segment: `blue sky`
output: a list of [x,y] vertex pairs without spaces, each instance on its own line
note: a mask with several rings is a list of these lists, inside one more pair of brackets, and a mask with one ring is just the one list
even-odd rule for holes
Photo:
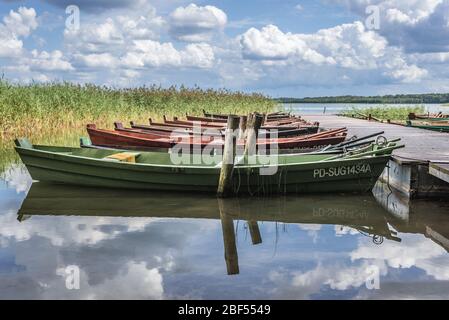
[[[234,90],[257,91],[275,96],[367,95],[402,93],[449,92],[449,0],[357,0],[285,1],[263,0],[236,1],[130,0],[40,0],[28,1],[0,0],[0,71],[9,80],[18,82],[67,80],[82,83],[89,82],[119,87],[159,84],[163,86],[178,85],[230,88]],[[75,4],[79,9],[79,26],[65,24],[70,15],[66,13],[67,5]]]

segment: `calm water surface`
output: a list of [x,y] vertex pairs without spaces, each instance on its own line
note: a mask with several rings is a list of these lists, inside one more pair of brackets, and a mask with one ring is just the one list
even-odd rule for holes
[[[449,299],[449,203],[417,202],[410,208],[405,201],[389,193],[386,186],[378,186],[379,201],[371,195],[297,196],[219,201],[212,196],[122,191],[53,186],[32,182],[22,166],[11,166],[3,175],[0,185],[0,298],[30,298],[34,299],[61,298],[117,298],[162,299],[184,298],[201,299],[282,299],[444,298]],[[65,268],[72,265],[80,268],[80,290],[66,290]],[[367,276],[378,271],[380,278],[380,289],[370,291],[366,285]]]
[[[7,158],[0,155],[0,173],[0,293],[0,299],[15,298],[48,299],[72,298],[76,299],[105,298],[168,299],[180,298],[203,299],[301,299],[428,298],[449,299],[449,204],[442,202],[415,202],[411,205],[390,192],[387,186],[379,185],[374,195],[297,196],[219,201],[212,196],[105,190],[32,184],[27,172],[21,165],[10,165],[12,150]],[[65,268],[75,265],[80,269],[80,290],[67,290]],[[298,104],[290,106],[297,113],[322,113],[325,105]],[[371,290],[366,287],[367,278],[378,271],[380,289]],[[349,105],[326,105],[326,113],[338,113]],[[449,110],[439,105],[428,105],[429,112]]]
[[[283,104],[284,108],[298,114],[337,114],[349,109],[354,108],[362,109],[379,106],[383,104],[351,104],[347,103],[343,104],[323,104],[319,103],[315,104],[307,103],[287,103]],[[389,104],[385,106],[392,107],[408,107],[423,106],[425,112],[436,113],[440,111],[447,113],[449,112],[449,106],[445,105],[437,104]]]

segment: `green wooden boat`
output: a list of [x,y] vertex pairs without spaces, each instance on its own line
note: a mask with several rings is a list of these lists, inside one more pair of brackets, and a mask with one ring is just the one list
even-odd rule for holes
[[430,122],[424,121],[415,121],[407,120],[406,125],[410,127],[423,129],[441,132],[449,132],[449,121],[443,122],[445,121],[428,121]]
[[[218,184],[221,165],[210,164],[200,161],[196,155],[189,155],[190,164],[173,164],[171,154],[155,152],[133,152],[120,150],[62,147],[32,145],[27,139],[17,139],[16,150],[34,180],[75,185],[129,189],[144,189],[188,192],[216,192]],[[256,157],[255,164],[247,165],[243,159],[237,159],[233,175],[234,190],[236,194],[255,194],[325,192],[365,192],[371,190],[387,163],[393,150],[402,147],[392,143],[387,143],[381,146],[373,144],[356,151],[334,155],[316,153],[312,154],[290,154]],[[261,175],[268,170],[275,174]],[[269,164],[261,164],[267,162],[267,157],[270,159]]]

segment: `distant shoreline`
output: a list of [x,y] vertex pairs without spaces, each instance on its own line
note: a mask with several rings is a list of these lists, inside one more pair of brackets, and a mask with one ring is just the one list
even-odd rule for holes
[[409,104],[414,104],[418,105],[422,104],[431,105],[441,105],[449,107],[449,103],[445,103],[433,102],[435,103],[427,102],[419,102],[421,103],[407,102],[394,103],[390,102],[313,102],[305,101],[307,102],[302,101],[298,102],[293,102],[287,101],[289,102],[280,101],[276,99],[273,100],[277,101],[275,102],[289,104],[287,103],[296,104],[330,104],[328,105],[337,104],[365,104],[369,105],[384,104],[394,105]]
[[374,96],[343,96],[321,97],[290,98],[288,97],[275,98],[274,101],[281,103],[329,103],[327,104],[336,103],[352,103],[375,104],[449,104],[449,93],[439,94],[418,94],[396,95]]

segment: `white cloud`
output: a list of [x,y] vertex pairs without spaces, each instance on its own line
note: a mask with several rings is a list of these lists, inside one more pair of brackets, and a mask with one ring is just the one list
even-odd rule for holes
[[178,50],[170,43],[160,43],[156,41],[148,40],[136,40],[130,52],[129,52],[123,57],[121,59],[124,66],[132,68],[153,67],[178,66],[208,68],[212,66],[214,59],[214,54],[212,49],[209,45],[204,43],[196,44],[190,44],[183,50]]
[[[284,33],[277,26],[271,25],[265,26],[260,30],[252,28],[239,37],[243,58],[252,61],[252,65],[258,64],[263,67],[268,78],[276,73],[281,74],[286,85],[290,81],[297,84],[301,73],[308,72],[307,82],[312,85],[332,83],[334,85],[340,81],[346,81],[354,79],[365,82],[385,80],[396,82],[411,83],[419,81],[427,76],[428,71],[407,61],[407,57],[399,48],[389,47],[385,38],[372,31],[366,29],[362,23],[357,21],[351,24],[344,24],[331,28],[323,29],[311,34],[304,34]],[[348,70],[344,78],[340,77],[341,69]],[[319,75],[314,82],[314,73]]]
[[50,52],[33,50],[31,53],[31,58],[25,58],[23,62],[30,66],[31,70],[42,71],[70,71],[74,70],[70,62],[65,59],[62,52],[58,50],[55,50]]
[[[120,299],[124,297],[133,297],[133,299],[155,299],[159,300],[164,298],[163,277],[157,268],[149,268],[142,262],[138,263],[130,260],[117,276],[111,279],[106,279],[103,283],[96,285],[90,285],[88,281],[84,281],[79,285],[84,289],[81,294],[80,299],[87,299],[91,300],[98,299]],[[65,275],[64,269],[62,269],[57,271],[58,274]],[[89,277],[83,273],[81,278],[85,279]]]
[[194,44],[190,44],[186,46],[185,50],[182,54],[182,60],[185,65],[189,66],[193,66],[201,68],[211,68],[213,65],[215,59],[213,50],[211,46],[205,43],[196,43]]
[[424,77],[428,74],[427,70],[422,69],[418,67],[415,65],[407,66],[409,65],[404,65],[403,67],[395,70],[390,71],[388,74],[395,79],[397,79],[405,83],[411,83],[418,82]]
[[185,7],[179,7],[172,12],[170,16],[170,32],[176,39],[191,42],[197,42],[206,41],[210,39],[214,32],[221,30],[224,28],[227,22],[227,14],[218,8],[213,6],[205,6],[203,7],[192,4]]
[[32,31],[36,29],[38,25],[36,17],[36,13],[33,8],[19,7],[20,8],[16,11],[11,10],[3,19],[3,23],[0,23],[0,57],[16,57],[22,53],[23,43],[18,37],[28,37]]
[[28,36],[32,30],[36,29],[38,25],[36,17],[36,12],[33,8],[19,7],[17,12],[11,10],[8,15],[3,18],[4,24],[8,30],[12,33],[17,36]]
[[422,52],[449,51],[449,28],[447,28],[447,23],[449,16],[449,0],[410,0],[406,1],[398,0],[338,0],[338,2],[345,6],[360,16],[363,21],[366,17],[365,10],[367,6],[372,5],[378,6],[380,14],[380,28],[377,32],[384,36],[388,40],[391,45],[397,45],[402,47],[408,52]]
[[79,54],[80,55],[75,55],[75,58],[78,62],[87,67],[94,68],[115,68],[119,62],[118,59],[109,53],[93,54],[95,53],[91,54],[87,54],[85,55]]
[[439,64],[448,62],[449,60],[449,52],[437,52],[433,53],[423,53],[421,54],[419,53],[411,55],[411,60],[417,63],[435,64]]
[[5,169],[1,174],[1,179],[5,181],[8,187],[8,188],[15,189],[17,193],[23,192],[27,191],[30,187],[32,182],[31,177],[28,172],[25,168],[21,166],[14,165]]
[[302,5],[301,4],[297,4],[295,7],[296,10],[298,11],[302,11],[304,9]]
[[0,57],[14,57],[21,54],[23,45],[23,42],[10,33],[4,26],[0,24]]
[[370,31],[366,31],[362,23],[356,22],[352,24],[346,24],[328,29],[323,29],[314,34],[300,34],[284,33],[277,27],[273,25],[269,25],[259,30],[252,28],[242,35],[241,42],[244,57],[249,59],[272,60],[290,60],[291,64],[295,64],[299,62],[308,63],[315,65],[319,65],[326,64],[333,65],[337,64],[343,67],[355,69],[372,68],[376,67],[375,59],[384,55],[386,47],[386,41],[381,37]]

